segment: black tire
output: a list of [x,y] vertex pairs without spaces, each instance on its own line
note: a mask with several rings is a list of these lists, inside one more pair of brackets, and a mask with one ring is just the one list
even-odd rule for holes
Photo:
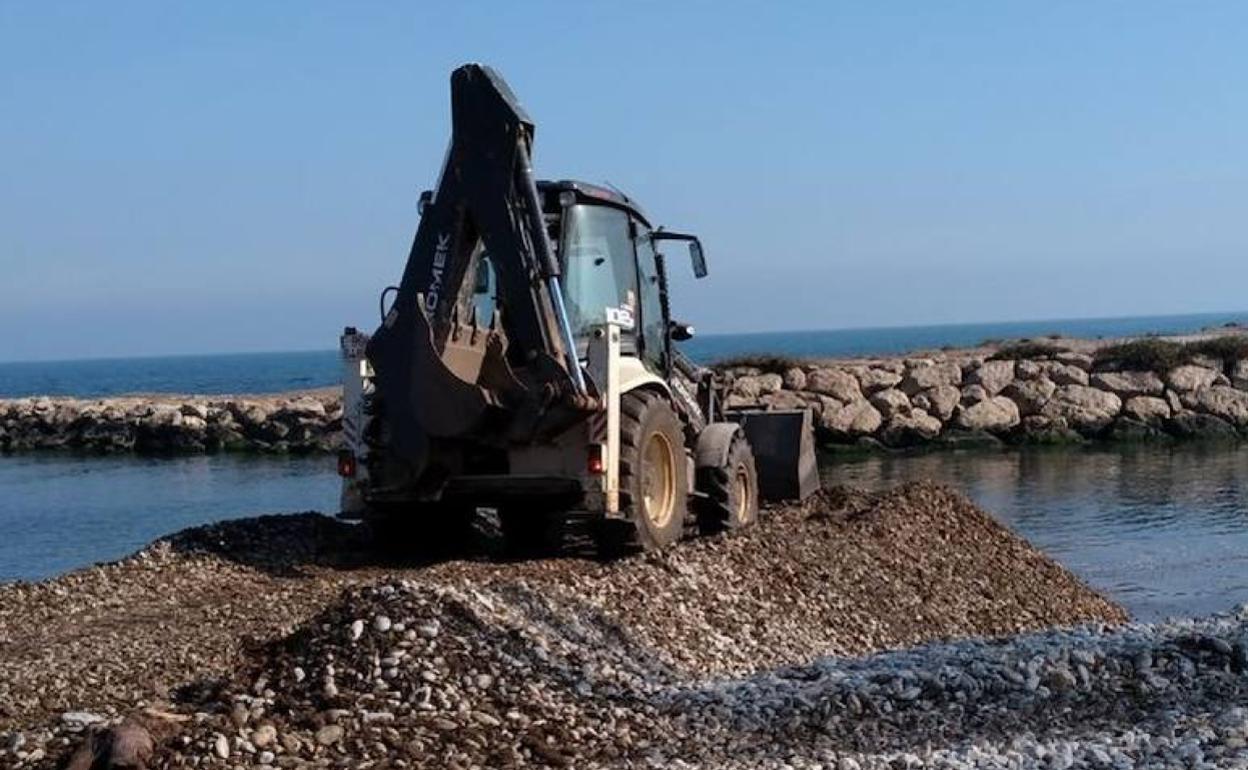
[[650,391],[633,391],[622,395],[621,402],[619,478],[621,511],[625,516],[624,521],[604,521],[599,542],[600,550],[609,555],[630,551],[659,549],[677,541],[683,536],[688,506],[687,464],[682,424],[667,400],[660,394]]
[[706,495],[698,504],[698,522],[700,531],[706,535],[745,527],[757,522],[759,507],[757,474],[753,452],[744,434],[739,432],[732,437],[723,466],[701,468],[698,472],[698,489]]
[[401,560],[462,555],[476,550],[475,507],[439,503],[413,504],[407,506],[389,505],[382,509],[373,509],[366,518],[375,551]]
[[514,558],[555,555],[562,553],[567,520],[567,513],[561,510],[553,510],[539,505],[509,506],[498,509],[499,526],[503,540],[505,555]]

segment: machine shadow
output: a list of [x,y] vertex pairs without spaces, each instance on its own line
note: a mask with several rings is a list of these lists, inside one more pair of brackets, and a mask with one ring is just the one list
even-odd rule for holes
[[540,552],[513,553],[505,545],[496,515],[487,509],[478,512],[469,525],[453,535],[431,528],[423,532],[415,526],[401,536],[378,537],[367,524],[346,521],[318,512],[266,515],[222,521],[181,531],[158,541],[179,554],[213,556],[279,577],[301,577],[316,569],[354,570],[423,568],[450,561],[487,561],[500,563],[555,558],[594,559],[598,556],[586,523],[569,520],[563,539]]

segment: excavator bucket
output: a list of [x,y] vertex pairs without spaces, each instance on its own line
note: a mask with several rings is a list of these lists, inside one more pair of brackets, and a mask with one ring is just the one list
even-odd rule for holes
[[753,450],[758,478],[760,498],[765,501],[803,500],[819,490],[820,484],[814,446],[811,414],[809,410],[783,410],[769,411],[748,409],[727,411],[725,417],[740,424]]

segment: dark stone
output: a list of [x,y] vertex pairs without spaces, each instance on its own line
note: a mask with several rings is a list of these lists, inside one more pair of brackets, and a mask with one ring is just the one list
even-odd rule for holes
[[1107,432],[1107,438],[1120,442],[1141,442],[1163,440],[1170,438],[1168,434],[1152,425],[1132,418],[1119,416]]
[[1228,441],[1238,440],[1239,435],[1235,428],[1227,422],[1212,415],[1192,413],[1184,413],[1171,418],[1166,424],[1167,431],[1178,438],[1189,439]]
[[931,441],[934,447],[958,449],[1000,448],[1004,442],[996,436],[986,431],[978,430],[971,430],[949,429]]

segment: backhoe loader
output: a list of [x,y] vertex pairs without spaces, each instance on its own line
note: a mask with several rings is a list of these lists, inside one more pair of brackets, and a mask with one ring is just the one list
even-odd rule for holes
[[454,531],[481,508],[495,509],[506,544],[519,551],[557,547],[560,529],[570,514],[587,520],[602,552],[661,548],[688,534],[744,527],[756,520],[762,498],[803,498],[818,486],[807,412],[725,412],[713,372],[695,365],[676,348],[693,330],[672,318],[665,253],[673,245],[687,251],[697,278],[708,272],[699,238],[657,227],[635,201],[613,188],[573,181],[537,181],[532,170],[534,125],[502,78],[489,67],[469,63],[451,76],[452,136],[436,187],[420,197],[420,223],[400,282],[381,293],[381,323],[370,336],[348,326],[340,340],[344,366],[344,446],[338,459],[344,514],[366,520],[397,548],[399,538]]

